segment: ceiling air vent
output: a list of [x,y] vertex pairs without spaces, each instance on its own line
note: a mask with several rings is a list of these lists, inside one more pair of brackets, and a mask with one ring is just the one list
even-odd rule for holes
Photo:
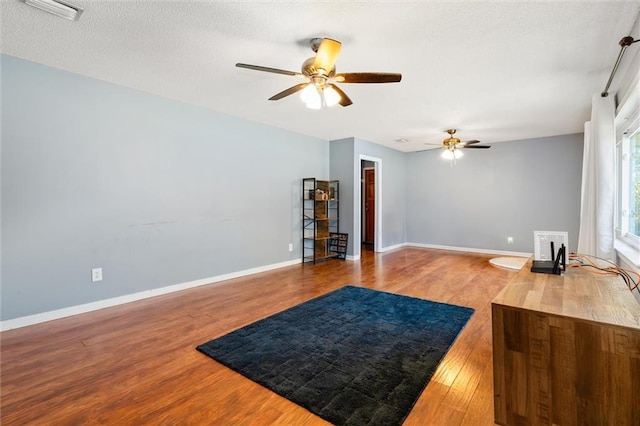
[[21,0],[26,4],[63,18],[75,21],[78,20],[83,12],[83,9],[55,0]]

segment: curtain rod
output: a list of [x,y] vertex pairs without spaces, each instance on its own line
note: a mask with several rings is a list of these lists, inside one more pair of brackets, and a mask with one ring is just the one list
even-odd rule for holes
[[612,71],[608,81],[604,90],[601,94],[601,97],[608,97],[608,90],[611,84],[618,67],[621,61],[623,55],[627,47],[634,43],[638,42],[639,40],[634,40],[634,38],[630,36],[626,36],[621,39],[619,43],[621,47],[618,57],[615,63]]

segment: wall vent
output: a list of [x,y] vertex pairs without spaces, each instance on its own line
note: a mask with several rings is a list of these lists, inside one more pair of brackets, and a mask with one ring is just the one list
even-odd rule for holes
[[568,232],[560,231],[534,231],[534,260],[542,260],[547,261],[554,260],[551,254],[550,243],[554,242],[555,255],[563,243],[565,247],[565,252],[568,256],[570,252],[568,246]]

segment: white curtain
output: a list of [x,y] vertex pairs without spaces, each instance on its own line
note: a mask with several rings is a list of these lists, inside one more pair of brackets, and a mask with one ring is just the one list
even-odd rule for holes
[[608,97],[601,98],[600,94],[595,94],[592,99],[592,108],[591,121],[585,124],[582,181],[580,222],[577,253],[596,256],[607,259],[613,260],[615,184],[615,129],[614,125],[615,111],[615,93],[610,93]]

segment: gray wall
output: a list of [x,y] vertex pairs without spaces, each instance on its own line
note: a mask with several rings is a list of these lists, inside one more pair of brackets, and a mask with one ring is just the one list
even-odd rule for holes
[[[407,155],[407,242],[471,248],[527,252],[533,252],[533,234],[534,230],[568,231],[570,250],[576,250],[579,221],[583,134],[561,136],[493,144],[490,150],[467,150],[464,157],[454,167],[439,157],[441,150],[433,150]],[[507,245],[507,236],[514,237],[514,244]]]
[[[325,141],[242,120],[7,56],[0,56],[2,68],[1,249],[1,320],[5,320],[296,259],[300,256],[300,178],[340,179],[341,231],[350,233],[349,256],[360,255],[357,188],[360,177],[360,154],[382,159],[382,249],[406,242],[513,251],[533,251],[533,230],[568,230],[573,248],[577,239],[582,149],[582,134],[496,144],[488,151],[471,151],[453,168],[439,158],[439,151],[406,154],[356,138]],[[90,283],[90,268],[103,267],[104,282]],[[506,236],[514,236],[514,245],[506,245]],[[289,242],[294,243],[294,252],[287,251]]]
[[[2,55],[2,155],[1,164],[2,246],[1,319],[4,320],[300,258],[300,179],[308,176],[329,177],[329,142],[249,122],[44,66]],[[90,283],[90,268],[103,267],[104,281]],[[287,251],[289,242],[294,243],[294,252]]]
[[356,208],[360,203],[357,188],[360,184],[360,155],[378,158],[382,160],[382,208],[379,216],[382,220],[382,229],[381,248],[387,247],[405,242],[405,154],[401,152],[357,138],[347,138],[330,142],[330,171],[331,179],[340,179],[340,226],[341,232],[349,233],[348,256],[360,256],[360,224],[361,218]]
[[333,180],[339,180],[339,227],[340,232],[349,234],[347,253],[348,256],[353,256],[354,242],[354,226],[358,226],[354,223],[354,184],[358,181],[354,179],[354,142],[353,138],[347,138],[345,139],[330,141],[330,178]]

